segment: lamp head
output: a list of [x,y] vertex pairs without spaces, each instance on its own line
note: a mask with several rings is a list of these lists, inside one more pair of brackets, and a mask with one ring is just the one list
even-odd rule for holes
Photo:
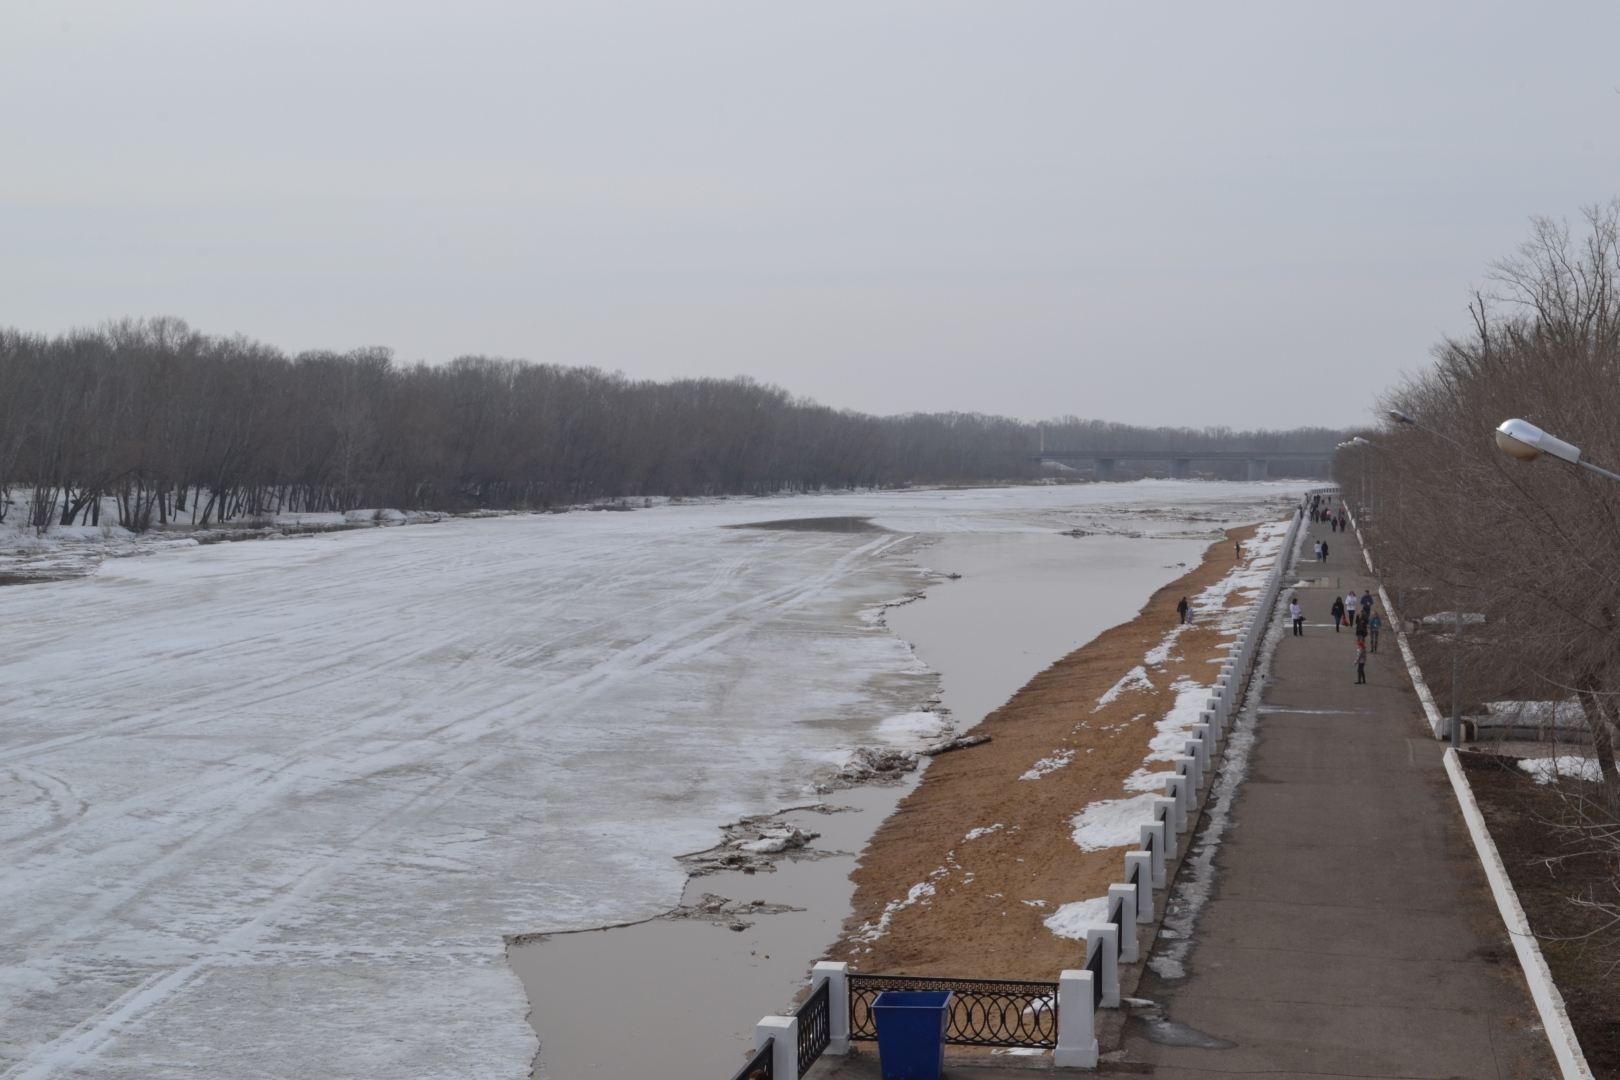
[[1398,423],[1407,424],[1416,424],[1415,419],[1409,415],[1397,409],[1390,409],[1387,414]]
[[1521,419],[1510,419],[1497,426],[1495,437],[1498,447],[1506,453],[1520,460],[1533,461],[1545,453],[1571,463],[1578,463],[1581,452],[1578,448],[1543,431],[1533,424]]
[[1352,444],[1366,446],[1372,446],[1372,443],[1364,438],[1360,437],[1353,437],[1350,441]]

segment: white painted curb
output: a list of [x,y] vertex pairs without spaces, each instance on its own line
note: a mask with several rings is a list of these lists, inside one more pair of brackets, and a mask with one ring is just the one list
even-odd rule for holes
[[[1556,985],[1518,899],[1459,760],[1455,750],[1447,746],[1443,759],[1454,791],[1505,926],[1508,931],[1564,1080],[1594,1080],[1571,1024],[1563,998]],[[1396,628],[1396,635],[1411,678],[1437,740],[1445,726],[1382,583],[1378,589],[1385,611]],[[1351,520],[1370,572],[1376,574],[1359,526],[1352,515]]]
[[[1394,608],[1381,582],[1378,586],[1379,597],[1398,644],[1435,739],[1439,740],[1446,735],[1446,722],[1439,712],[1409,643],[1403,622]],[[1352,513],[1350,520],[1370,574],[1377,576],[1370,554],[1370,548],[1365,542],[1356,519]]]
[[1565,1080],[1589,1080],[1593,1077],[1572,1027],[1563,998],[1554,981],[1486,825],[1455,750],[1448,747],[1445,752],[1445,766],[1480,859],[1525,975],[1548,1038]]

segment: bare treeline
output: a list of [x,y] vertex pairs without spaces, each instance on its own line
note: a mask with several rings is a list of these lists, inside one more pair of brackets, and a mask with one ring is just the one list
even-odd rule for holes
[[1132,428],[1067,419],[1041,427],[977,414],[910,415],[882,418],[828,408],[747,379],[634,380],[593,369],[468,356],[443,366],[399,366],[381,349],[288,356],[260,342],[202,335],[177,319],[124,322],[53,338],[0,330],[0,491],[17,494],[32,527],[97,523],[115,505],[118,524],[137,531],[177,522],[195,526],[284,512],[342,511],[364,507],[453,510],[534,507],[649,495],[700,495],[1032,479],[1043,471],[1031,454],[1038,446],[1181,446],[1246,448],[1280,441],[1331,447],[1335,433],[1281,434]]
[[[1542,220],[1516,256],[1499,264],[1472,303],[1474,331],[1468,338],[1444,341],[1435,349],[1436,364],[1389,395],[1386,403],[1460,444],[1460,449],[1416,427],[1396,423],[1368,436],[1376,446],[1341,450],[1333,467],[1348,499],[1361,502],[1405,616],[1457,610],[1485,615],[1485,623],[1465,625],[1460,651],[1447,638],[1421,638],[1429,662],[1449,666],[1454,652],[1461,658],[1464,715],[1484,700],[1579,701],[1602,768],[1604,796],[1611,809],[1620,808],[1620,774],[1615,770],[1614,741],[1620,702],[1620,484],[1550,459],[1526,463],[1507,457],[1493,443],[1494,428],[1508,418],[1523,418],[1582,448],[1584,459],[1620,470],[1620,204],[1591,211],[1579,236],[1557,223]],[[1431,682],[1438,698],[1448,697],[1447,666]]]

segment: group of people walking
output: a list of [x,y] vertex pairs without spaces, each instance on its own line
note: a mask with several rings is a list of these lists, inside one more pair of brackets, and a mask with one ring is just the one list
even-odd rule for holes
[[[1357,649],[1355,664],[1357,673],[1356,683],[1365,684],[1365,667],[1368,651],[1376,652],[1383,621],[1375,609],[1373,597],[1365,590],[1358,596],[1352,591],[1343,597],[1335,597],[1330,611],[1336,634],[1344,627],[1352,628],[1355,634]],[[1303,636],[1304,616],[1297,595],[1290,600],[1290,614],[1292,619],[1294,636]]]
[[[1312,523],[1324,522],[1329,524],[1331,532],[1344,531],[1348,526],[1347,512],[1342,506],[1336,510],[1332,507],[1332,496],[1316,495],[1312,498],[1310,513]],[[1323,552],[1321,557],[1325,555],[1326,544],[1322,544]]]

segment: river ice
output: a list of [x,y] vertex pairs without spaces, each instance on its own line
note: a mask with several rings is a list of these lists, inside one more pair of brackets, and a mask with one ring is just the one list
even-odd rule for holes
[[[1195,535],[1224,519],[1254,521],[1299,485],[1152,483],[732,500],[621,513],[516,516],[206,547],[147,545],[81,579],[0,589],[6,722],[0,740],[0,1076],[525,1077],[536,1048],[522,987],[504,962],[504,936],[644,919],[673,905],[685,880],[671,856],[712,846],[720,823],[801,801],[859,745],[931,738],[925,707],[939,685],[906,644],[859,613],[919,587],[915,533],[1068,530]],[[724,530],[717,526],[790,517],[869,515],[889,533]]]

